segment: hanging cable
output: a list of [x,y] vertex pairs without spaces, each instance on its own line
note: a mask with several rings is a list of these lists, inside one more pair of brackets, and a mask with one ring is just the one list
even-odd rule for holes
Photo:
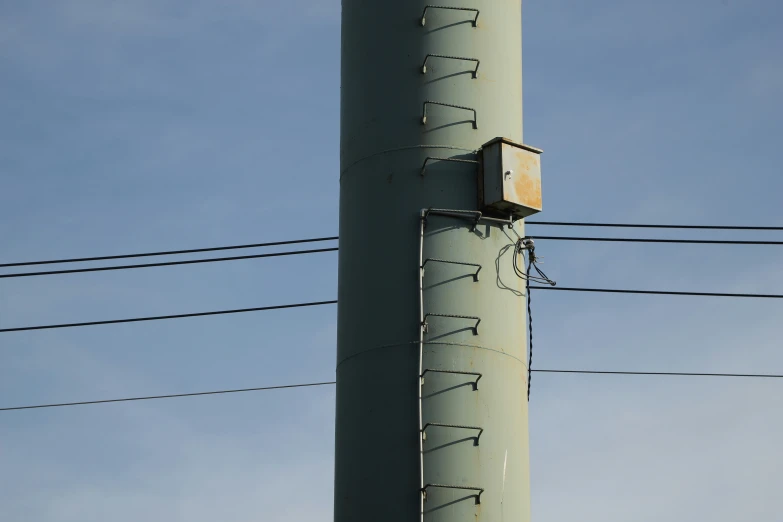
[[[535,245],[533,240],[528,237],[518,239],[515,245],[515,250],[513,258],[513,267],[516,275],[525,281],[526,291],[528,326],[528,368],[527,391],[527,400],[530,400],[532,373],[533,337],[532,302],[531,303],[530,281],[547,284],[554,287],[557,283],[550,279],[536,264],[540,260],[535,253]],[[519,266],[519,258],[524,256],[524,251],[527,251],[528,259],[527,269],[524,272]],[[531,275],[531,269],[536,271],[537,276]]]
[[533,344],[533,326],[531,301],[530,284],[530,268],[532,264],[532,261],[528,261],[527,276],[525,280],[528,318],[528,346],[529,350],[528,359],[527,400],[529,403],[530,399],[531,390],[532,368]]

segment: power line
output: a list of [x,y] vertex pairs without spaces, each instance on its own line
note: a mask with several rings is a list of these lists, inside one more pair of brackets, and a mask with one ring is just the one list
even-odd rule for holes
[[618,238],[596,237],[576,237],[554,236],[530,236],[531,239],[540,240],[584,241],[587,242],[621,242],[644,243],[667,243],[690,244],[740,245],[783,245],[783,241],[746,241],[724,240],[703,240],[681,239],[665,239],[643,238]]
[[0,268],[50,264],[83,262],[125,259],[145,257],[200,253],[228,250],[256,248],[328,241],[337,240],[337,236],[331,237],[324,237],[261,243],[201,248],[193,249],[164,251],[141,253],[116,255],[47,260],[41,261],[17,262],[0,264]]
[[330,248],[283,252],[214,258],[141,264],[101,267],[47,271],[3,274],[0,274],[0,279],[53,275],[93,272],[120,270],[193,264],[220,262],[253,259],[299,255],[338,251],[338,247]]
[[[16,273],[0,274],[0,279],[81,273],[122,270],[196,264],[299,255],[339,251],[337,247],[329,248],[239,256],[153,263],[88,268]],[[783,245],[783,241],[700,240],[684,239],[628,238],[546,236],[530,236],[531,239],[542,240],[549,240],[599,242],[661,243],[690,244],[739,245]],[[0,264],[0,267],[66,262],[71,261],[47,261],[20,263]],[[242,248],[250,248],[250,245],[225,247],[216,247],[209,249],[202,249],[201,251]],[[126,256],[114,256],[117,257],[136,257],[160,254],[138,254]],[[101,258],[83,258],[84,260],[99,259]]]
[[641,376],[667,376],[690,377],[712,377],[735,378],[752,378],[779,379],[783,378],[783,374],[779,375],[775,374],[744,374],[722,373],[703,373],[681,372],[644,372],[622,371],[578,370],[563,370],[535,369],[534,372],[545,373],[570,374],[601,375],[618,375]]
[[621,228],[641,228],[664,229],[680,229],[703,230],[740,230],[771,231],[783,231],[783,227],[761,226],[724,226],[702,225],[668,225],[646,224],[605,223],[573,222],[529,221],[525,223],[529,225],[550,226],[598,227]]
[[[257,248],[317,242],[339,240],[338,236],[246,244],[200,248],[102,256],[95,256],[22,262],[0,263],[0,268],[5,268],[37,265],[99,261],[173,255],[200,253],[229,250]],[[783,227],[763,226],[725,226],[703,225],[668,225],[646,224],[610,223],[535,221],[526,221],[527,225],[548,226],[602,227],[619,228],[679,229],[702,230],[734,230],[757,231],[783,231]],[[782,242],[753,241],[749,242],[732,242],[728,243],[708,241],[684,240],[638,240],[646,242],[685,242],[727,244],[782,244]],[[601,240],[622,241],[608,238],[593,239],[580,238],[580,240]],[[561,238],[538,236],[537,239],[559,239]]]
[[[110,320],[33,326],[0,329],[0,333],[52,329],[138,322],[221,315],[282,309],[336,304],[337,300],[315,302],[229,310],[225,310],[195,313]],[[695,296],[749,298],[760,298],[783,299],[783,295],[777,294],[720,293],[699,292],[661,291],[593,288],[562,287],[542,286],[529,286],[533,290],[546,290],[576,292],[608,293],[654,295]]]
[[298,384],[253,388],[212,391],[205,392],[187,393],[167,395],[149,396],[114,399],[100,400],[77,402],[34,405],[2,408],[0,408],[0,412],[5,411],[12,411],[61,407],[112,403],[177,398],[216,395],[275,390],[323,386],[337,384],[333,381],[327,382]]
[[631,294],[657,295],[692,296],[721,297],[750,298],[760,298],[783,299],[783,295],[775,294],[726,293],[696,292],[670,291],[635,290],[623,289],[586,288],[566,287],[531,286],[530,289],[541,290],[566,291],[575,292],[608,293]]
[[[336,385],[336,381],[310,383],[250,388],[164,395],[134,397],[76,402],[43,404],[0,408],[0,412],[88,405],[139,401],[229,394],[264,391]],[[596,375],[656,376],[691,377],[742,378],[782,379],[783,374],[749,374],[715,373],[669,372],[644,372],[622,371],[578,370],[534,369],[533,372],[538,373],[573,374]]]
[[285,309],[309,307],[333,304],[337,303],[336,299],[329,301],[323,301],[261,307],[227,310],[193,313],[159,316],[143,317],[74,323],[58,324],[9,328],[0,329],[0,333],[54,329],[128,323],[186,318],[222,315]]

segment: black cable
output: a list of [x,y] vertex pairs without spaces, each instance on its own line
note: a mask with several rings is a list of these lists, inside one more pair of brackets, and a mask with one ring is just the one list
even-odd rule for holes
[[779,379],[783,378],[783,374],[742,374],[720,373],[702,373],[680,372],[644,372],[622,371],[602,371],[580,370],[565,370],[539,369],[533,371],[540,373],[577,374],[596,375],[619,375],[642,376],[674,376],[697,377],[719,377],[742,378],[758,378]]
[[532,286],[531,289],[538,290],[550,290],[559,291],[582,292],[605,293],[657,295],[694,296],[721,297],[754,298],[760,298],[783,299],[783,295],[775,294],[757,294],[735,293],[720,293],[698,292],[662,291],[638,290],[611,289],[595,288],[588,288],[537,286]]
[[[52,329],[113,324],[149,321],[220,315],[281,309],[315,306],[330,304],[337,304],[336,300],[316,302],[230,310],[148,317],[74,323],[34,326],[0,329],[0,333]],[[766,298],[783,299],[783,295],[771,294],[748,294],[692,292],[657,291],[610,289],[584,288],[544,286],[530,286],[530,290],[549,290],[579,292],[615,293],[628,294],[696,296],[721,297]]]
[[280,305],[240,309],[193,313],[161,316],[143,317],[75,323],[59,324],[10,328],[6,328],[0,329],[0,333],[66,328],[114,324],[138,322],[164,320],[186,318],[233,314],[264,311],[307,307],[336,304],[336,300]]
[[527,270],[527,277],[525,278],[528,320],[529,353],[528,360],[528,373],[527,400],[530,401],[531,388],[532,372],[533,339],[533,325],[531,303],[530,280],[530,270],[533,263],[533,259],[530,255]]
[[36,276],[55,275],[79,273],[107,271],[170,266],[242,260],[275,257],[309,254],[327,252],[337,251],[338,247],[330,248],[283,252],[228,257],[166,262],[102,267],[34,272],[0,274],[0,279],[7,278],[15,278]]
[[60,407],[125,402],[148,400],[203,396],[212,395],[228,394],[263,391],[298,388],[323,386],[336,384],[336,382],[333,381],[329,382],[311,383],[265,387],[225,390],[166,395],[135,397],[116,399],[99,400],[78,402],[46,404],[14,407],[0,408],[0,412]]
[[783,245],[783,241],[744,241],[722,240],[701,240],[679,239],[664,239],[642,238],[616,238],[594,237],[575,237],[553,236],[530,236],[532,239],[572,241],[599,242],[622,242],[645,243],[668,243],[691,244],[739,245]]
[[67,263],[124,259],[144,257],[187,254],[220,251],[225,250],[246,249],[296,244],[337,240],[337,236],[332,237],[325,237],[251,244],[180,250],[163,251],[155,252],[105,256],[99,256],[76,258],[39,261],[6,263],[0,264],[0,268],[48,264]]
[[565,226],[588,227],[632,228],[674,229],[720,230],[745,230],[768,231],[783,231],[783,227],[767,227],[745,226],[720,226],[698,225],[665,225],[643,224],[605,223],[569,222],[530,221],[529,221],[525,223],[529,225],[550,226]]
[[[137,397],[77,402],[45,404],[0,408],[0,412],[61,407],[88,405],[161,399],[162,399],[241,393],[248,392],[335,385],[335,381],[299,384],[264,387],[201,392],[165,395]],[[659,376],[705,377],[783,379],[783,374],[746,374],[712,373],[668,372],[643,372],[621,371],[574,370],[538,369],[532,371],[538,373],[576,374],[595,375]]]
[[[337,240],[337,236],[325,237],[250,244],[245,244],[225,246],[140,253],[103,256],[97,256],[22,262],[0,263],[0,268],[53,264],[99,261],[197,253],[287,245]],[[747,230],[768,231],[783,230],[783,227],[724,226],[680,225],[629,224],[619,223],[595,223],[528,221],[525,224],[544,226],[614,227],[619,228],[686,229],[711,230]],[[733,241],[729,242],[717,241],[677,240],[645,240],[598,238],[579,238],[571,240],[598,241],[624,241],[684,243],[777,245],[783,242],[765,241]],[[538,239],[561,239],[566,240],[566,238],[537,236]]]

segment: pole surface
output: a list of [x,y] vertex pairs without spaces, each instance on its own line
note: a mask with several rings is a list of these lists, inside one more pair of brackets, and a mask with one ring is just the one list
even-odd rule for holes
[[[424,522],[530,521],[530,502],[524,281],[516,277],[511,264],[517,234],[524,236],[524,224],[517,222],[512,231],[498,223],[482,222],[477,225],[464,217],[428,215],[422,239],[422,209],[478,210],[476,153],[483,143],[500,136],[522,143],[521,5],[519,0],[454,0],[442,5],[463,7],[467,10],[428,8],[422,25],[427,0],[342,0],[341,166],[340,233],[334,521],[339,522]],[[428,486],[425,502],[421,484]],[[420,326],[426,316],[427,330]]]

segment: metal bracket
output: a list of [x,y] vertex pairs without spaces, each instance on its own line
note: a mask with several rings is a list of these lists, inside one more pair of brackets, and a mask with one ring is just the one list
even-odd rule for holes
[[427,62],[429,58],[437,58],[446,59],[475,62],[476,66],[472,73],[473,80],[478,78],[478,71],[480,64],[480,60],[475,58],[462,57],[452,56],[437,54],[427,54],[422,65],[422,74],[427,74]]
[[477,111],[473,108],[440,102],[427,100],[423,102],[423,108],[421,121],[424,126],[427,121],[427,106],[428,104],[454,108],[464,110],[471,111],[473,114],[473,120],[472,122],[474,130],[478,128],[477,123]]
[[428,330],[428,326],[427,319],[430,317],[439,317],[448,318],[463,319],[476,320],[476,324],[472,327],[473,335],[478,335],[478,327],[481,321],[480,317],[456,315],[444,314],[428,313],[424,316],[424,320],[422,324],[423,331],[426,333]]
[[473,275],[474,279],[474,283],[479,281],[479,273],[483,267],[479,264],[454,261],[444,260],[432,258],[426,259],[421,267],[423,272],[425,268],[429,262],[438,263],[478,267],[476,271]]
[[475,226],[482,220],[506,225],[510,228],[513,228],[513,220],[511,216],[509,219],[502,219],[487,217],[483,216],[482,212],[470,210],[438,209],[436,208],[432,208],[424,210],[423,217],[425,228],[427,219],[430,214],[444,216],[466,219],[472,218],[474,221],[474,226],[471,231],[475,230]]
[[476,12],[475,17],[472,21],[472,25],[474,28],[477,27],[477,21],[480,13],[478,9],[473,8],[453,7],[449,6],[445,6],[427,5],[424,9],[422,14],[421,21],[421,25],[424,26],[426,25],[426,14],[428,9],[437,9],[452,10],[467,11]]
[[484,428],[475,426],[469,426],[449,424],[439,423],[435,422],[426,424],[421,431],[422,435],[422,440],[426,442],[426,431],[429,426],[436,427],[459,429],[474,430],[479,430],[478,434],[474,439],[474,446],[478,446],[480,437],[483,434]]
[[483,374],[476,372],[471,372],[450,370],[430,369],[425,369],[421,375],[421,383],[423,384],[426,373],[441,373],[445,374],[468,375],[477,376],[476,380],[471,383],[473,387],[473,391],[478,391],[478,381],[482,378]]
[[478,165],[480,161],[472,160],[467,160],[455,158],[431,157],[427,157],[424,162],[422,166],[420,174],[421,174],[422,178],[425,174],[426,167],[428,162],[433,160],[451,162],[459,163],[472,164]]
[[475,495],[475,504],[477,505],[481,503],[481,496],[484,491],[484,488],[475,487],[471,486],[457,486],[453,485],[433,484],[427,484],[422,488],[421,492],[425,501],[427,500],[427,491],[429,488],[450,489],[462,490],[469,491],[473,491],[477,492]]

